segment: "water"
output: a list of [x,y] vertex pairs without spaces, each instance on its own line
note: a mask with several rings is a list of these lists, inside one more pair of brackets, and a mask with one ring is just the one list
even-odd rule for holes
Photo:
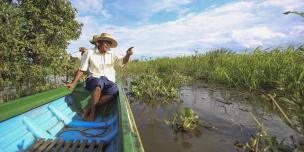
[[[180,91],[180,98],[184,101],[179,104],[157,104],[153,105],[149,104],[140,104],[132,101],[131,105],[134,115],[142,140],[144,147],[147,152],[157,151],[158,152],[166,152],[170,151],[179,152],[198,152],[202,151],[211,152],[227,152],[236,151],[234,144],[237,141],[244,143],[248,142],[251,136],[255,134],[257,126],[251,115],[251,113],[257,116],[258,120],[263,123],[270,135],[275,136],[280,140],[285,139],[287,143],[291,143],[290,136],[298,137],[295,132],[285,122],[281,120],[279,116],[271,111],[270,106],[266,106],[260,98],[251,97],[237,90],[217,89],[207,87],[203,83],[194,85],[182,87]],[[165,124],[164,120],[169,118],[177,110],[185,107],[191,107],[195,113],[199,115],[202,124],[210,125],[217,128],[213,129],[201,127],[198,133],[190,134],[174,133],[172,129]]]

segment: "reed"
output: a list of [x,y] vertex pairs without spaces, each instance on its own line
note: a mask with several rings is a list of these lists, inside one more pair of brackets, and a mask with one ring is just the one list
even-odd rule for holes
[[[198,54],[190,56],[184,56],[173,58],[169,58],[167,57],[143,61],[133,61],[129,63],[125,70],[128,77],[134,78],[142,75],[147,76],[152,73],[158,77],[163,82],[162,86],[172,86],[177,88],[192,80],[207,80],[205,81],[224,84],[229,87],[233,87],[242,88],[249,91],[265,92],[272,94],[276,94],[277,103],[282,105],[283,109],[290,117],[295,125],[304,127],[304,47],[302,46],[297,48],[293,47],[284,48],[277,48],[270,50],[263,50],[259,47],[252,51],[244,51],[240,53],[236,53],[230,50],[224,49],[215,50],[202,54]],[[146,86],[143,89],[147,91],[153,89]]]
[[297,145],[295,141],[293,136],[290,137],[292,142],[292,144],[289,143],[289,144],[285,142],[285,139],[280,140],[275,137],[268,134],[267,130],[261,122],[259,122],[257,118],[251,113],[252,119],[256,122],[257,128],[255,135],[252,135],[249,141],[244,144],[243,144],[238,141],[237,140],[234,144],[237,150],[242,149],[249,152],[275,152],[291,152],[289,151],[295,152],[299,152],[304,150],[304,149],[303,145]]
[[277,48],[269,51],[262,50],[258,48],[251,52],[235,53],[225,49],[216,50],[202,54],[172,58],[162,58],[146,61],[134,61],[129,64],[126,71],[130,74],[132,73],[136,74],[145,74],[150,71],[153,71],[158,73],[165,78],[172,77],[177,72],[184,76],[188,76],[194,79],[206,79],[208,80],[226,84],[230,86],[245,88],[251,90],[282,90],[291,93],[304,93],[304,48],[302,47],[296,48],[290,47],[286,49],[281,49]]

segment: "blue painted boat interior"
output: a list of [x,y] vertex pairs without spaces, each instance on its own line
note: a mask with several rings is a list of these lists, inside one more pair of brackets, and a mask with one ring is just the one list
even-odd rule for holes
[[[95,122],[84,122],[79,115],[71,110],[69,102],[63,97],[54,101],[17,116],[4,121],[0,122],[0,151],[7,152],[23,151],[28,149],[33,143],[40,138],[49,139],[61,139],[65,141],[71,140],[75,141],[78,140],[83,141],[87,139],[89,143],[94,140],[97,142],[103,141],[106,146],[104,150],[107,152],[118,151],[118,120],[118,115],[117,110],[112,110],[105,116],[99,113],[96,117]],[[70,99],[70,95],[65,98]]]

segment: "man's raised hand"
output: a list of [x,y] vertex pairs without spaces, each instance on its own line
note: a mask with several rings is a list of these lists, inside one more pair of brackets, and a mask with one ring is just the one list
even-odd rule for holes
[[127,55],[131,56],[132,54],[133,56],[133,50],[131,50],[135,47],[130,47],[127,51],[127,53],[126,51]]

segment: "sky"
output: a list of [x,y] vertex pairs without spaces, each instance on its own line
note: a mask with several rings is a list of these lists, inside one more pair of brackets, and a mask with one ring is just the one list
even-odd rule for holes
[[[83,24],[82,33],[79,39],[71,42],[66,50],[70,53],[77,51],[79,47],[94,48],[89,42],[93,35],[105,32],[111,34],[118,42],[118,47],[111,50],[123,55],[129,47],[134,46],[134,58],[153,57],[162,57],[167,56],[171,57],[178,56],[190,55],[196,52],[202,53],[219,48],[227,48],[236,51],[252,50],[255,48],[260,47],[265,49],[279,47],[286,47],[292,45],[298,46],[304,43],[304,18],[294,14],[284,15],[283,13],[287,11],[300,11],[304,12],[304,0],[201,0],[72,0],[73,7],[77,9],[77,20]],[[74,53],[73,56],[80,56],[80,53]]]

